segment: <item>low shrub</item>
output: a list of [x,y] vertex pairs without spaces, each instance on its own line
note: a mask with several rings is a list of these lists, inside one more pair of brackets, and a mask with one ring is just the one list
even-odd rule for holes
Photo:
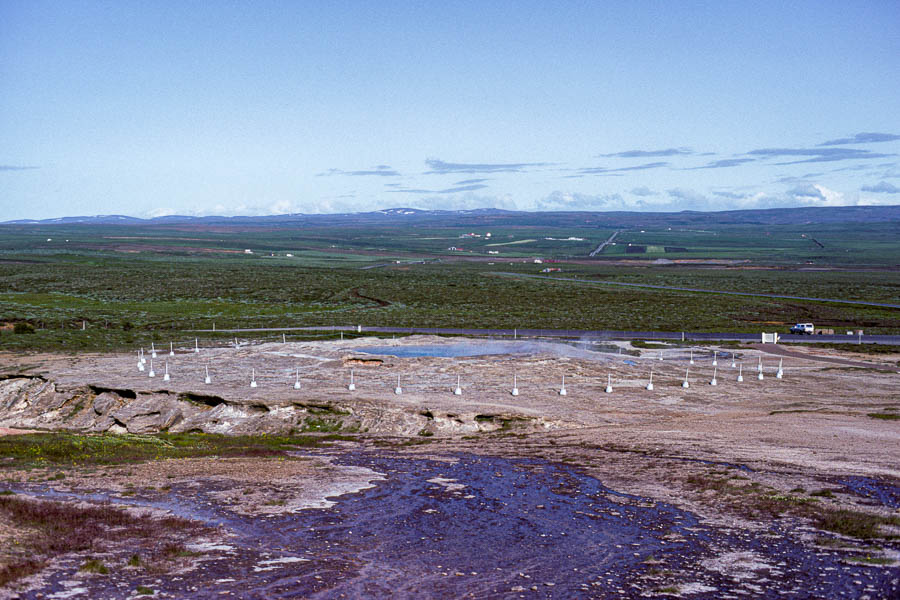
[[27,322],[19,322],[14,325],[13,330],[14,334],[35,334],[35,329],[33,325]]

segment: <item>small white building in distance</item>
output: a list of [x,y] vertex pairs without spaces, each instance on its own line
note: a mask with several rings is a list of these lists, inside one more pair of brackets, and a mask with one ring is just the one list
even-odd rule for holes
[[246,254],[253,254],[253,251],[250,249],[245,249],[244,252]]

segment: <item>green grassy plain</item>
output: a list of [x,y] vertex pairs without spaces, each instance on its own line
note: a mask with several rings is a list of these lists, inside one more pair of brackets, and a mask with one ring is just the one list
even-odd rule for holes
[[[666,228],[620,230],[616,244],[592,261],[585,256],[616,229],[599,227],[491,226],[491,238],[459,238],[467,232],[486,233],[488,228],[426,225],[420,227],[382,226],[290,228],[169,225],[0,225],[0,324],[31,323],[35,333],[0,332],[0,349],[90,351],[129,349],[155,342],[223,342],[229,334],[193,334],[194,329],[349,325],[439,327],[614,329],[678,331],[784,331],[795,321],[811,321],[820,326],[880,333],[900,332],[900,310],[832,303],[607,286],[598,283],[607,281],[895,303],[900,303],[900,246],[896,242],[897,223],[818,226],[805,234],[795,226],[736,226],[670,231]],[[552,276],[576,277],[599,285],[499,276],[499,272],[537,274],[547,267],[563,269]],[[625,254],[623,249],[639,241],[654,253]],[[472,254],[446,251],[450,245],[473,250]],[[659,264],[662,257],[685,262]],[[674,246],[688,251],[665,252]],[[824,249],[809,240],[814,235]]]

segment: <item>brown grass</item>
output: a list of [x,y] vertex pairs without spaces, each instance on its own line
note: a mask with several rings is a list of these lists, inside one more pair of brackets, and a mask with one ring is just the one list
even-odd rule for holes
[[86,551],[102,551],[109,541],[139,538],[153,540],[166,533],[193,533],[201,531],[204,527],[188,520],[172,517],[155,518],[148,514],[134,515],[110,505],[86,506],[54,501],[35,500],[10,496],[0,496],[0,516],[32,532],[28,539],[27,545],[31,554],[0,568],[0,587],[38,571],[53,557],[73,552]]

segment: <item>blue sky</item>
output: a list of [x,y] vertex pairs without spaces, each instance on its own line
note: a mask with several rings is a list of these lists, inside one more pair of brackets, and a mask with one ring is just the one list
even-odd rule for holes
[[486,207],[533,210],[719,210],[778,206],[900,204],[900,6],[895,2],[675,2],[191,2],[56,2],[0,0],[0,220],[91,214],[269,214],[361,211],[400,206],[452,209]]

